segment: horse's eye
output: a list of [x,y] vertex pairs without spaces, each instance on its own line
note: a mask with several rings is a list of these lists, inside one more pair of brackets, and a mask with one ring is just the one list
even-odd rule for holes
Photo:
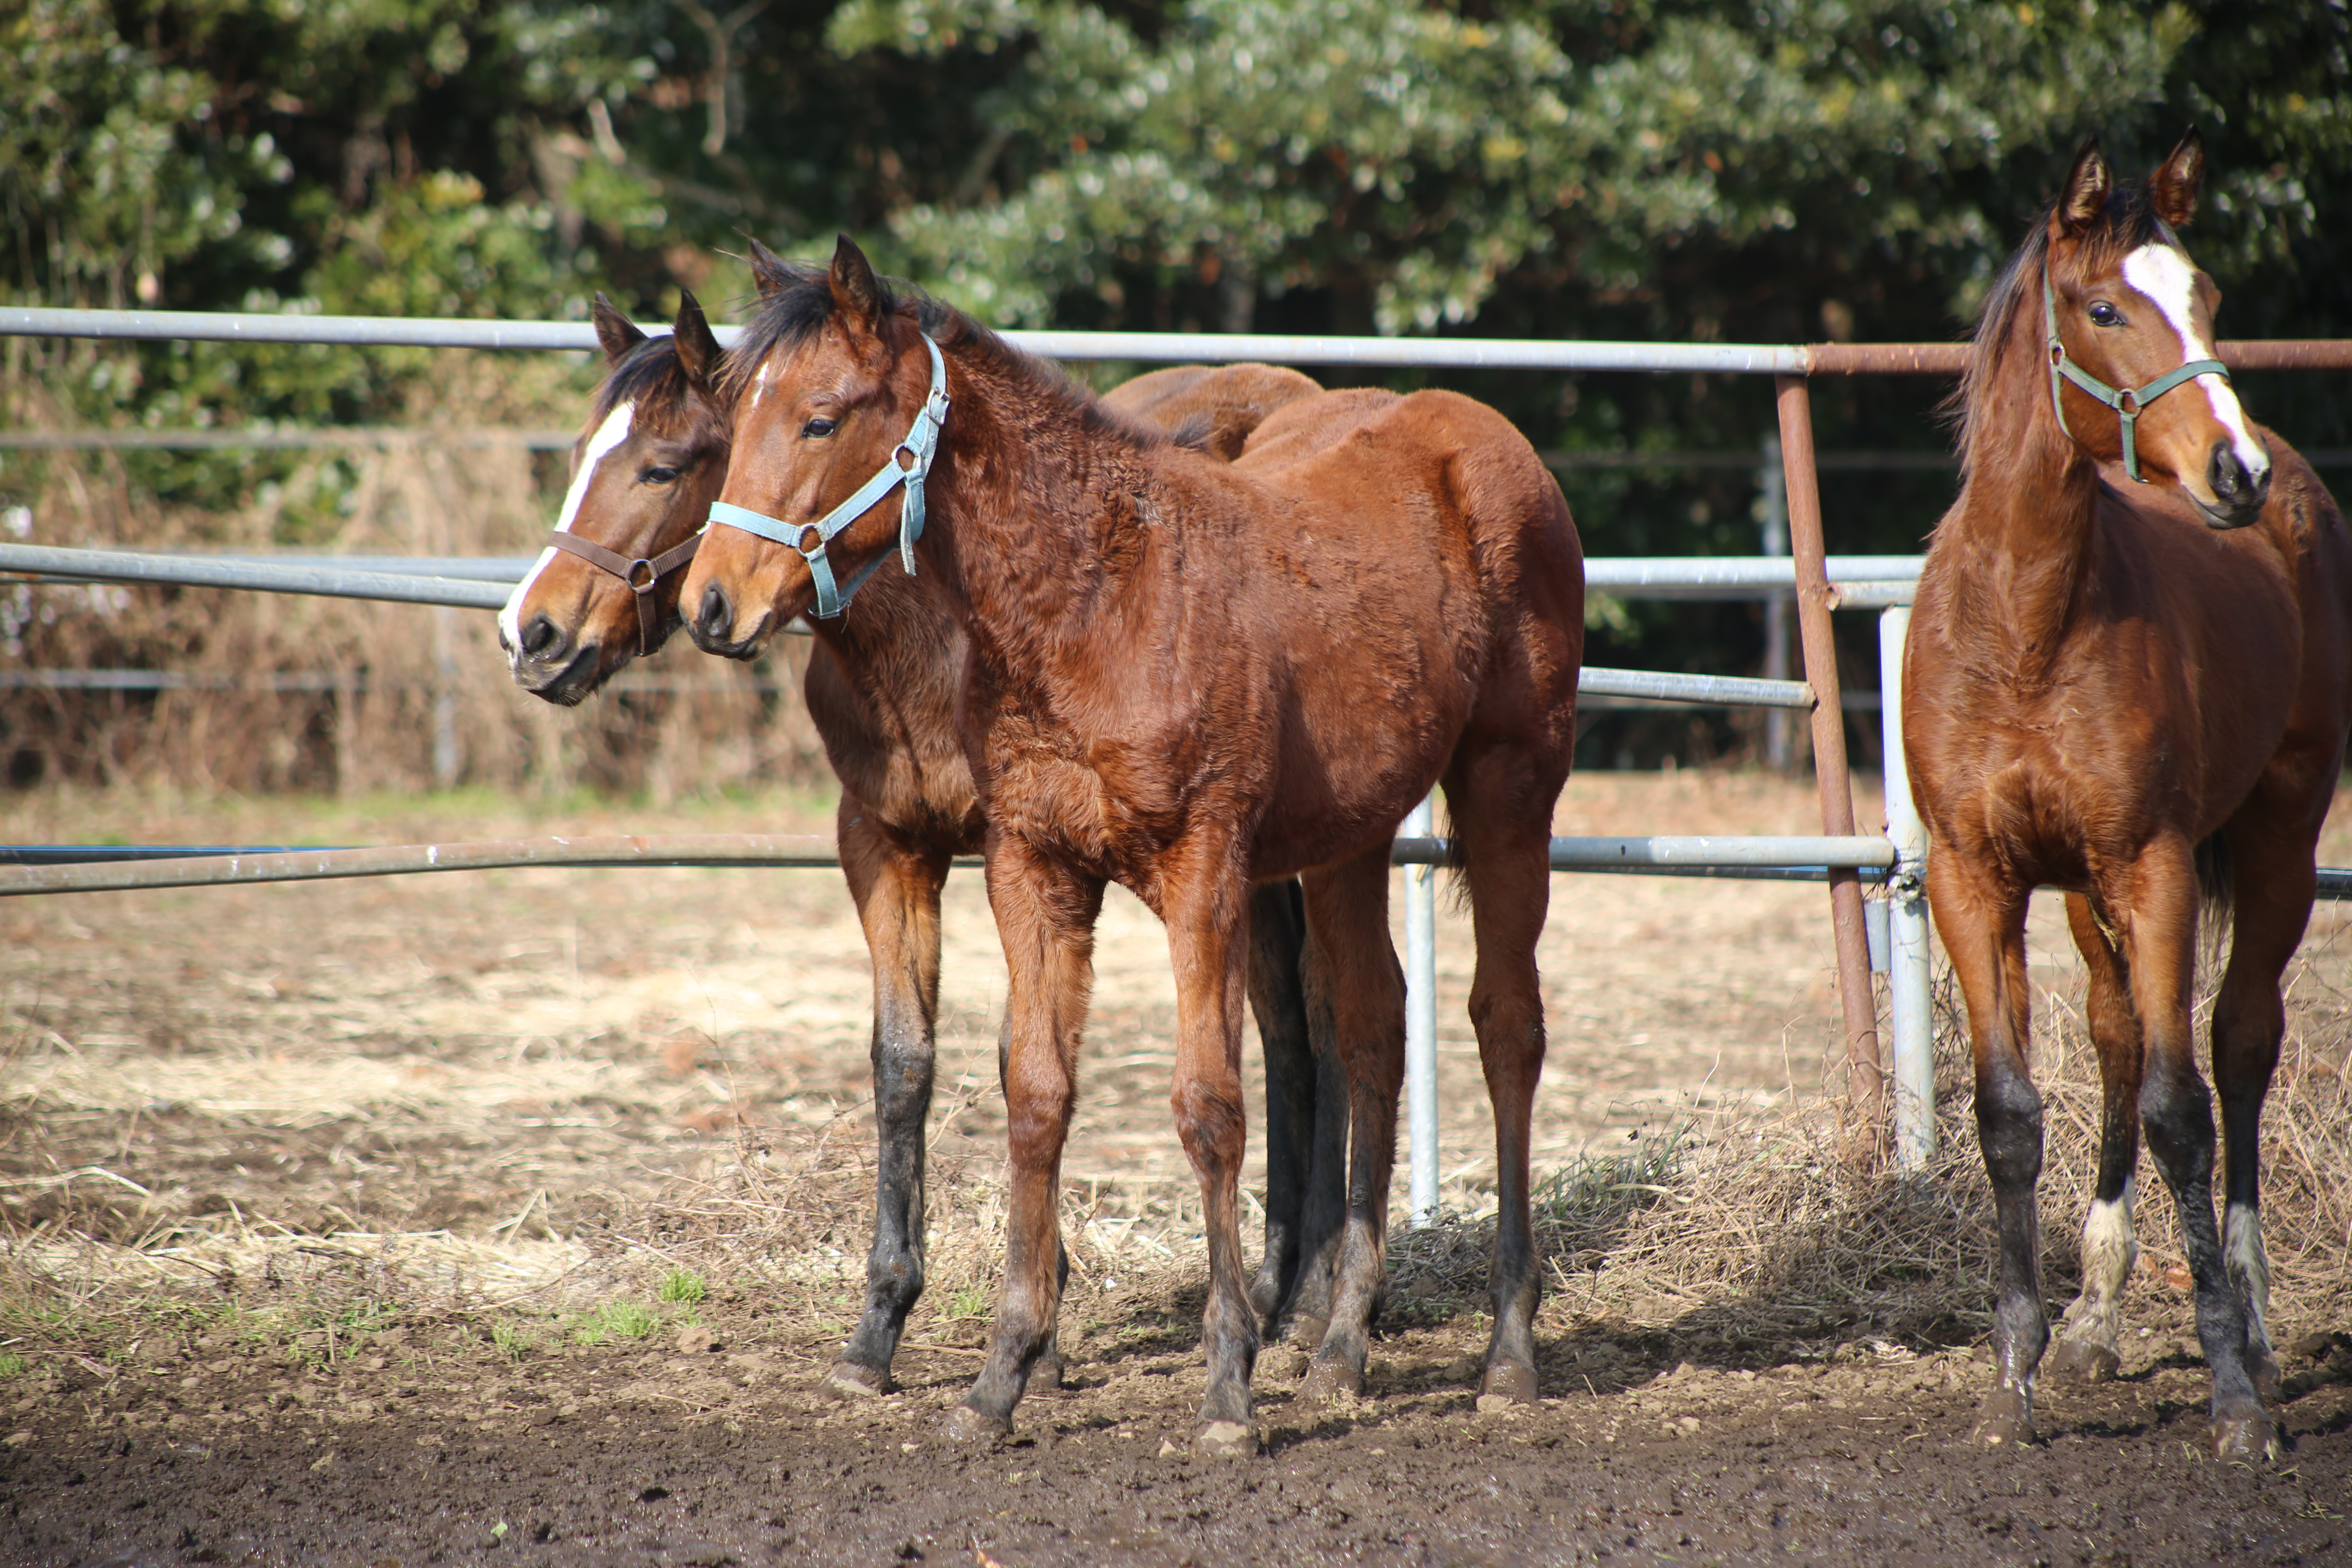
[[663,466],[654,466],[646,468],[640,474],[640,483],[651,485],[666,485],[675,480],[678,476],[679,471],[677,468]]
[[2094,324],[2103,328],[2116,327],[2125,324],[2125,318],[2111,303],[2097,300],[2089,307],[2088,313]]
[[804,438],[819,438],[828,437],[837,430],[837,420],[823,417],[816,417],[809,420],[804,426],[802,433]]

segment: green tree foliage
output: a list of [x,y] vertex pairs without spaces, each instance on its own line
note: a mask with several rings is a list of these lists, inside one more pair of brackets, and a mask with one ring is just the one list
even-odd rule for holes
[[[2224,328],[2240,335],[2352,334],[2352,89],[2346,0],[1460,0],[1418,6],[1355,0],[22,0],[0,12],[0,293],[22,303],[580,317],[594,288],[657,316],[689,285],[722,311],[745,285],[739,236],[818,256],[845,228],[887,263],[1001,324],[1781,341],[1953,336],[2087,132],[2101,133],[2124,169],[2149,164],[2193,121],[2212,147],[2212,187],[2192,246],[2228,295]],[[173,346],[41,351],[47,391],[89,421],[363,420],[413,416],[440,394],[432,353]],[[1770,427],[1769,402],[1752,382],[1448,376],[1507,409],[1541,447],[1751,447]],[[1568,476],[1597,550],[1754,549],[1745,475]],[[1936,447],[1935,386],[1880,380],[1816,392],[1825,446]],[[1837,544],[1902,548],[1939,511],[1948,478],[1829,479]],[[2331,380],[2270,378],[2251,391],[2257,409],[2307,444],[2345,444],[2348,410]],[[151,483],[183,499],[224,494],[253,468],[155,458]]]

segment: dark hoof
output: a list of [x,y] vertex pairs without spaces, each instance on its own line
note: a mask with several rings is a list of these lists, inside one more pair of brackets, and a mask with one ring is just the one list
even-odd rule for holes
[[1292,1318],[1286,1336],[1288,1343],[1311,1352],[1318,1349],[1328,1332],[1328,1319],[1307,1313],[1298,1313]]
[[1033,1364],[1024,1391],[1033,1394],[1057,1394],[1068,1386],[1066,1381],[1066,1365],[1063,1357],[1056,1350],[1040,1353]]
[[2257,1394],[2266,1405],[2280,1399],[2283,1380],[2280,1365],[2275,1356],[2267,1350],[2250,1348],[2246,1359],[2247,1371]]
[[2249,1416],[2214,1420],[2211,1428],[2216,1460],[2260,1464],[2276,1461],[2282,1453],[2282,1445],[2277,1430],[2268,1415],[2261,1413]]
[[1193,1445],[1195,1452],[1204,1458],[1245,1458],[1255,1457],[1258,1447],[1257,1435],[1251,1424],[1224,1420],[1213,1420],[1203,1423],[1196,1433]]
[[2039,1441],[2032,1421],[2030,1397],[2013,1389],[1998,1389],[1984,1402],[1979,1421],[1971,1434],[1971,1440],[1982,1447],[1992,1448],[2030,1447]]
[[1361,1395],[1364,1381],[1362,1372],[1341,1358],[1317,1359],[1310,1366],[1296,1397],[1303,1405],[1328,1406],[1350,1404]]
[[2102,1383],[2115,1380],[2120,1373],[2120,1357],[2113,1348],[2094,1342],[2060,1339],[2053,1344],[2042,1368],[2052,1377],[2084,1383]]
[[1506,1405],[1533,1405],[1538,1399],[1538,1382],[1534,1368],[1513,1363],[1503,1363],[1489,1366],[1485,1373],[1477,1404],[1482,1412]]
[[1013,1428],[1009,1419],[991,1415],[968,1405],[959,1405],[950,1410],[941,1425],[941,1435],[957,1443],[983,1444],[993,1443],[1010,1436]]
[[864,1400],[886,1394],[893,1391],[893,1385],[887,1371],[845,1360],[834,1364],[826,1375],[825,1385],[828,1390],[848,1400]]

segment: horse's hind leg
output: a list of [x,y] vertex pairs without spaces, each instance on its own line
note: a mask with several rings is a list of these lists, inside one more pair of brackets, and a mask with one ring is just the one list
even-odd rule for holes
[[2098,1055],[2103,1088],[2102,1132],[2096,1189],[2083,1227],[2083,1292],[2067,1311],[2045,1365],[2053,1376],[2096,1382],[2113,1379],[2120,1370],[2121,1298],[2137,1255],[2134,1221],[2135,1170],[2139,1146],[2138,1102],[2141,1085],[2143,1044],[2122,956],[2088,899],[2070,893],[2065,901],[2071,933],[2089,969],[2087,1012],[2091,1037]]
[[1388,933],[1389,859],[1385,847],[1306,877],[1307,914],[1333,1011],[1333,1028],[1346,1068],[1349,1100],[1346,1216],[1331,1281],[1328,1321],[1299,1397],[1313,1404],[1352,1396],[1362,1389],[1371,1325],[1385,1290],[1388,1197],[1395,1152],[1396,1112],[1403,1075],[1403,976]]
[[2280,1373],[2267,1331],[2270,1273],[2260,1221],[2260,1120],[2285,1029],[2281,978],[2306,927],[2315,888],[2314,856],[2317,824],[2297,832],[2294,801],[2274,809],[2259,793],[2224,831],[2235,883],[2231,953],[2215,1003],[2210,1038],[2214,1080],[2221,1103],[2225,1154],[2224,1265],[2245,1314],[2248,1369],[2259,1394],[2275,1398]]
[[936,1016],[940,950],[940,896],[950,861],[946,854],[881,829],[860,802],[845,793],[839,812],[838,835],[845,875],[864,929],[873,969],[875,1014],[871,1045],[877,1142],[876,1223],[868,1260],[866,1302],[859,1321],[828,1377],[832,1387],[849,1394],[882,1394],[891,1387],[890,1370],[907,1315],[923,1289],[926,1122],[933,1091]]
[[1281,1317],[1293,1312],[1319,1342],[1344,1211],[1347,1116],[1344,1069],[1339,1061],[1319,954],[1308,938],[1301,889],[1295,879],[1260,886],[1251,895],[1249,995],[1265,1058],[1267,1179],[1264,1255],[1249,1293],[1264,1335],[1272,1336]]
[[1560,781],[1537,788],[1517,753],[1497,750],[1479,758],[1457,761],[1444,781],[1450,816],[1460,844],[1477,946],[1469,1008],[1496,1123],[1498,1223],[1489,1276],[1495,1319],[1480,1397],[1529,1403],[1538,1394],[1532,1322],[1539,1300],[1540,1264],[1532,1230],[1530,1153],[1532,1112],[1548,1041],[1535,952],[1548,910],[1549,815]]
[[2042,1101],[2029,1072],[2024,1047],[2030,1021],[2023,942],[2027,893],[1984,879],[1958,852],[1930,858],[1930,909],[1965,999],[1974,1055],[1976,1110],[1980,1148],[1996,1204],[2000,1263],[1992,1332],[1996,1383],[1983,1405],[1973,1436],[1979,1443],[1997,1445],[2033,1442],[2032,1384],[2049,1336],[2041,1286],[2036,1188],[2042,1161]]
[[2223,1458],[2260,1458],[2275,1445],[2275,1429],[2256,1392],[2247,1365],[2248,1331],[2245,1302],[2229,1277],[2214,1215],[2211,1187],[2215,1146],[2212,1099],[2195,1059],[2190,1008],[2197,910],[2197,881],[2189,844],[2167,838],[2146,849],[2128,873],[2130,900],[2107,900],[2108,909],[2128,909],[2129,968],[2134,998],[2147,1045],[2140,1106],[2147,1146],[2175,1198],[2179,1224],[2193,1279],[2199,1335],[2212,1375],[2211,1432],[2217,1453]]

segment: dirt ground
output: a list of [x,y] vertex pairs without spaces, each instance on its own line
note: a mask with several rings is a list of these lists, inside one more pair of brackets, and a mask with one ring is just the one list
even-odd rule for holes
[[[1064,1318],[1073,1387],[1024,1404],[1012,1444],[975,1452],[935,1436],[985,1342],[1003,1122],[992,1079],[1003,968],[976,873],[950,879],[935,1142],[932,1277],[889,1398],[847,1406],[816,1389],[853,1310],[867,1220],[866,972],[846,894],[827,873],[509,872],[16,901],[0,911],[9,963],[0,1000],[0,1563],[845,1563],[1580,1562],[2321,1563],[2352,1558],[2352,1314],[2321,1268],[2284,1266],[2275,1312],[2293,1452],[2264,1472],[2204,1457],[2204,1376],[2160,1204],[2146,1205],[2123,1379],[2096,1388],[2045,1387],[2041,1448],[1986,1455],[1963,1441],[1988,1372],[1981,1256],[1957,1240],[1935,1310],[1780,1284],[1699,1289],[1627,1241],[1651,1216],[1742,1197],[1693,1189],[1706,1154],[1798,1123],[1822,1085],[1834,1007],[1820,887],[1560,876],[1542,953],[1551,1036],[1535,1155],[1549,1203],[1625,1191],[1601,1239],[1555,1259],[1541,1320],[1543,1404],[1481,1416],[1470,1399],[1486,1330],[1472,1268],[1492,1206],[1490,1127],[1464,1006],[1471,953],[1459,914],[1441,914],[1441,1147],[1446,1225],[1400,1243],[1402,1280],[1365,1402],[1342,1413],[1294,1408],[1297,1352],[1270,1346],[1255,1377],[1266,1451],[1240,1464],[1194,1459],[1184,1447],[1200,1392],[1198,1207],[1165,1105],[1173,1002],[1157,922],[1122,894],[1106,907],[1066,1222],[1078,1266]],[[0,809],[7,841],[403,842],[549,831],[822,829],[825,802],[772,795],[663,812],[466,797],[335,804],[27,795]],[[1806,830],[1811,788],[1736,773],[1578,778],[1559,817],[1564,832]],[[2323,905],[2297,973],[2291,1069],[2340,1073],[2346,1050],[2343,918]],[[1960,1235],[1981,1216],[1972,1152],[1957,1149],[1918,1202]],[[2060,1015],[2074,976],[2054,904],[2035,915],[2035,977]],[[2074,1226],[2055,1170],[2044,1191],[2054,1306],[2066,1300]],[[1415,1246],[1471,1262],[1413,1273]],[[2342,826],[2325,858],[2352,864]]]

